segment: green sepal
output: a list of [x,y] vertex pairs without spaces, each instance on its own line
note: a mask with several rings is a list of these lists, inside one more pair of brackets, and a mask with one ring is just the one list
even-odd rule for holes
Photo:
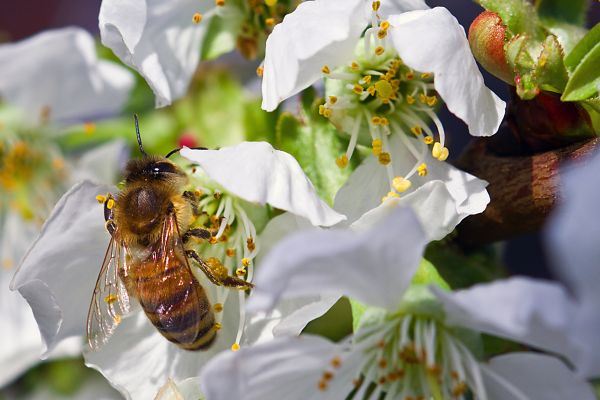
[[581,101],[595,97],[598,93],[598,87],[600,83],[600,23],[593,27],[564,59],[566,68],[570,71],[570,77],[566,85],[565,90],[561,99],[564,101]]
[[550,18],[540,18],[541,24],[548,32],[556,36],[563,50],[564,54],[568,54],[587,33],[586,29],[576,25],[574,25]]
[[561,46],[557,38],[553,35],[548,35],[543,43],[543,47],[537,62],[535,73],[536,81],[540,88],[544,90],[558,93],[562,93],[568,79],[568,74],[563,62],[563,54]]
[[535,7],[539,16],[542,17],[550,18],[572,24],[582,26],[585,22],[585,17],[589,4],[589,0],[536,0]]
[[302,114],[299,118],[290,113],[282,113],[277,123],[276,132],[275,147],[294,156],[315,187],[318,193],[328,204],[332,205],[336,193],[347,180],[353,170],[358,164],[358,157],[353,157],[348,166],[342,169],[337,167],[336,158],[345,153],[348,145],[347,138],[338,134],[336,128],[326,119],[318,114],[318,105],[323,101],[315,99],[313,91],[309,89],[302,99]]
[[537,26],[538,20],[535,10],[531,4],[525,0],[478,0],[479,4],[487,10],[494,12],[499,15],[509,31],[512,35],[523,34],[528,34],[537,36],[539,31]]
[[528,35],[516,35],[507,42],[505,50],[507,61],[515,73],[515,82],[517,93],[522,99],[531,99],[539,93],[539,89],[535,80],[534,74],[536,65],[534,60],[531,55],[533,49],[535,45]]

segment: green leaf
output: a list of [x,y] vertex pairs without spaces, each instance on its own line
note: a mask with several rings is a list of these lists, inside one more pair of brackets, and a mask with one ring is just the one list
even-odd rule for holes
[[571,75],[567,83],[561,100],[566,101],[581,101],[597,96],[600,83],[600,24],[597,24],[576,46],[573,50],[565,59],[565,66],[571,71]]
[[337,168],[336,158],[345,152],[349,141],[339,134],[334,126],[326,119],[318,115],[313,104],[317,105],[317,101],[313,102],[306,101],[302,117],[299,119],[290,113],[282,113],[277,124],[275,146],[279,149],[289,153],[295,157],[323,199],[332,205],[335,194],[347,180],[351,172],[358,162],[357,158],[353,157],[350,164],[344,169]]
[[585,35],[588,31],[586,29],[576,25],[574,25],[550,18],[541,18],[541,25],[550,33],[556,36],[563,50],[564,54],[568,54]]
[[536,0],[535,7],[540,17],[547,17],[573,24],[582,26],[585,22],[585,17],[589,4],[589,0]]
[[487,10],[495,12],[501,17],[502,21],[507,27],[508,31],[513,35],[526,33],[535,36],[539,35],[537,26],[538,20],[535,10],[531,4],[525,0],[478,0],[479,4]]
[[540,87],[544,90],[550,91],[558,93],[562,93],[568,79],[568,74],[563,62],[563,56],[562,49],[557,39],[554,35],[548,35],[543,45],[543,49],[538,59],[535,72],[536,80]]

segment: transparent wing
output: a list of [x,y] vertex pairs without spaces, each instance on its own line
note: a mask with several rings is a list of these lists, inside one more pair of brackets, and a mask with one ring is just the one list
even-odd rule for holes
[[118,274],[120,270],[126,268],[126,252],[124,247],[114,239],[118,235],[114,235],[109,243],[96,284],[91,301],[87,319],[87,338],[89,346],[92,350],[96,350],[106,343],[123,317],[130,311],[130,307],[129,296],[125,287]]

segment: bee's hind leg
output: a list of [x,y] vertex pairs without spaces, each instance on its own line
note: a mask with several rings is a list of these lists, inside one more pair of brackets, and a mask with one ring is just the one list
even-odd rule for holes
[[112,194],[108,193],[103,203],[104,209],[105,226],[107,230],[112,236],[116,229],[116,225],[114,221],[114,212],[115,200]]
[[207,240],[211,239],[212,235],[212,233],[210,230],[202,228],[193,228],[195,229],[190,229],[182,235],[183,242],[185,243],[192,237],[194,237]]
[[216,285],[239,289],[240,290],[246,290],[251,289],[254,287],[251,283],[239,278],[230,275],[225,267],[216,259],[208,260],[214,262],[205,262],[194,250],[186,250],[186,256],[192,259],[197,263],[199,267],[211,282]]

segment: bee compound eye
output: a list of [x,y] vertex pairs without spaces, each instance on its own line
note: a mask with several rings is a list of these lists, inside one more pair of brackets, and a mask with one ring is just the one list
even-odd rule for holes
[[177,173],[176,167],[172,164],[167,162],[160,162],[153,164],[151,167],[151,172],[156,175],[160,174],[171,173]]

